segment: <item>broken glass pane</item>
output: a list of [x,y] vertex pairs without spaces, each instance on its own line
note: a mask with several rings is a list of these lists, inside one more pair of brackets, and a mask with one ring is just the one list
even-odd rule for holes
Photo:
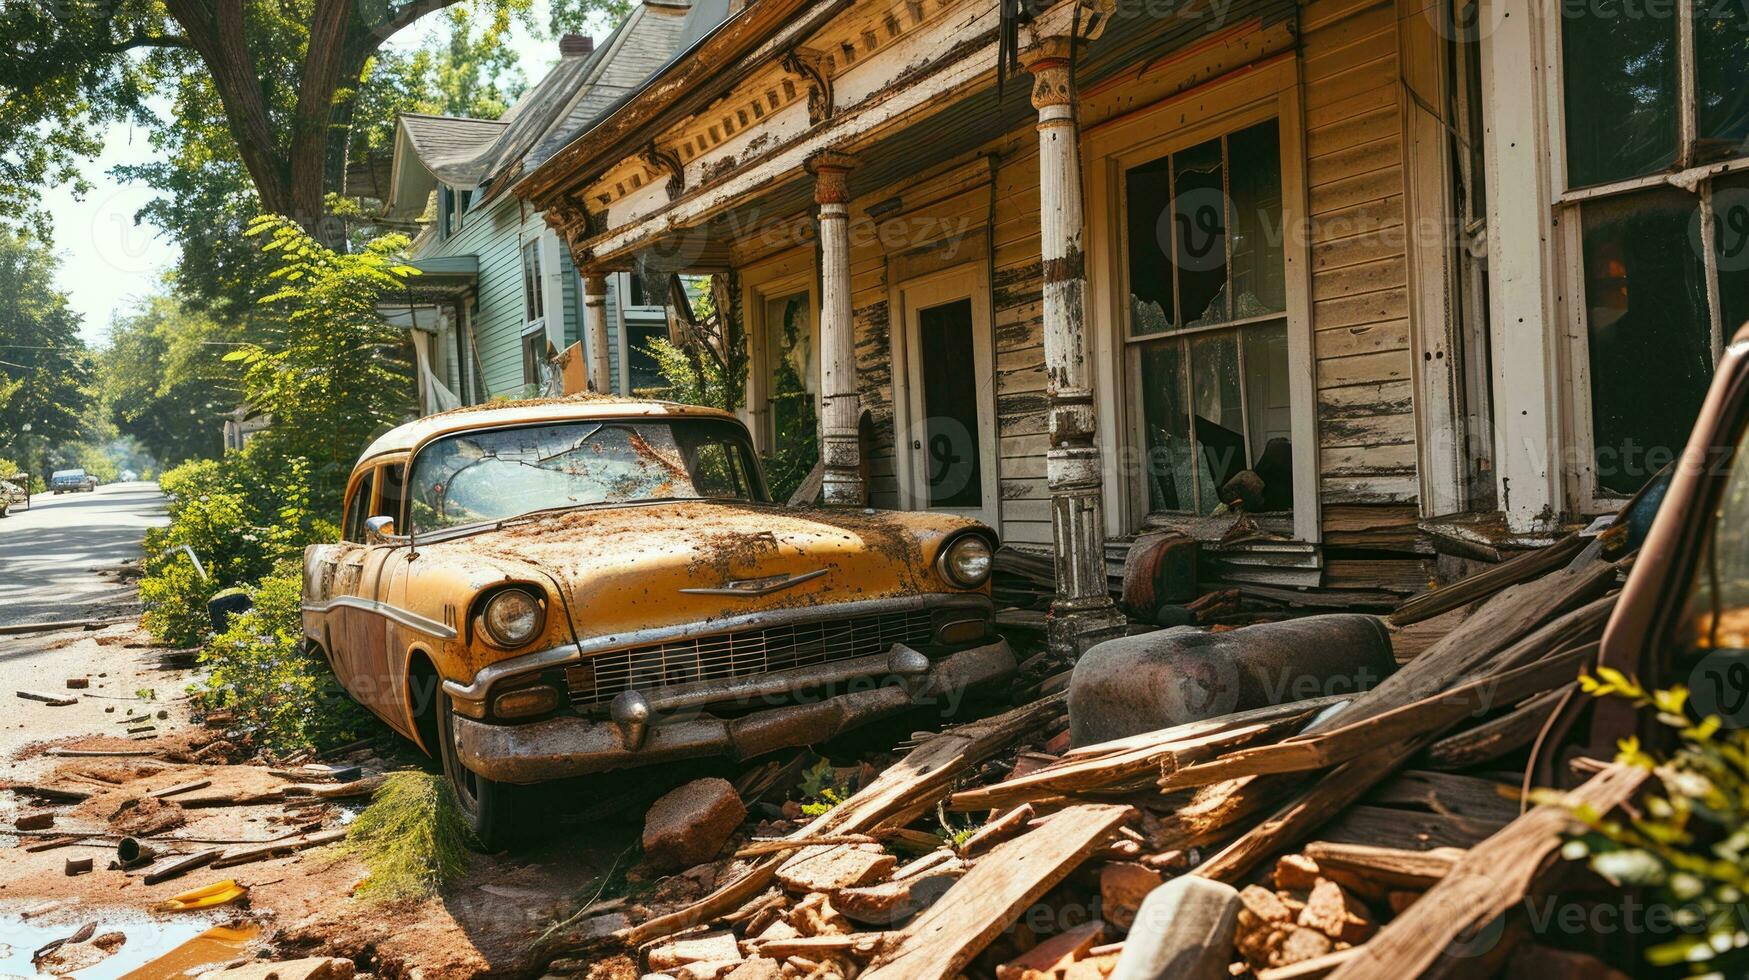
[[1569,185],[1581,187],[1649,174],[1668,167],[1676,160],[1678,69],[1676,34],[1677,18],[1675,5],[1652,6],[1629,0],[1598,0],[1584,5],[1562,4],[1563,85]]
[[1237,337],[1230,330],[1197,337],[1191,341],[1191,385],[1194,432],[1199,451],[1199,485],[1203,488],[1202,511],[1206,513],[1218,502],[1213,491],[1249,465],[1241,397]]
[[1169,251],[1171,185],[1169,157],[1163,157],[1129,170],[1126,175],[1126,228],[1132,335],[1141,336],[1173,330],[1177,322]]
[[1181,340],[1151,343],[1141,348],[1140,388],[1147,455],[1147,477],[1150,511],[1187,511],[1195,509],[1194,471],[1185,397]]
[[1711,327],[1703,262],[1691,230],[1699,226],[1697,198],[1673,189],[1661,189],[1584,204],[1582,212],[1594,460],[1598,488],[1628,496],[1682,451],[1712,375]]
[[1243,328],[1242,335],[1245,387],[1246,418],[1252,457],[1251,468],[1264,483],[1265,511],[1289,510],[1292,504],[1291,408],[1286,323],[1280,322]]
[[1273,119],[1237,132],[1228,137],[1228,179],[1232,198],[1233,222],[1229,243],[1234,299],[1231,317],[1236,320],[1285,311],[1285,268],[1283,246],[1281,174],[1278,123]]
[[1231,207],[1224,184],[1221,140],[1216,138],[1173,155],[1172,241],[1181,315],[1188,325],[1221,322],[1231,318],[1226,294],[1228,217]]
[[1693,14],[1695,36],[1697,157],[1702,161],[1749,154],[1749,10],[1742,3],[1696,3]]

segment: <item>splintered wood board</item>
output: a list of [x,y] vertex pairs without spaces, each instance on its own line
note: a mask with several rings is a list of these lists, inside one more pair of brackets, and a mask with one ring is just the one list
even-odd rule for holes
[[1114,835],[1133,812],[1128,806],[1091,803],[1059,811],[1035,830],[1000,845],[983,858],[936,903],[891,939],[886,951],[863,976],[864,980],[951,980],[1006,927]]

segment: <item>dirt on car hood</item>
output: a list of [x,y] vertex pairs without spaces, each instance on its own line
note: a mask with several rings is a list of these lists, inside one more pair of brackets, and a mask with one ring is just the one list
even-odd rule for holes
[[682,502],[575,511],[545,517],[438,546],[525,564],[561,584],[580,640],[646,628],[696,623],[752,612],[955,590],[942,581],[933,565],[940,545],[952,533],[976,525],[963,519],[930,513],[786,508],[717,502]]

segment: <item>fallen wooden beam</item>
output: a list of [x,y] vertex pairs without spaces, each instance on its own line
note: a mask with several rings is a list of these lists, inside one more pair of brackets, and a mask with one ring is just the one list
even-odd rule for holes
[[348,832],[344,829],[335,829],[266,843],[226,852],[213,860],[212,865],[215,869],[227,867],[285,856],[302,850],[343,840]]
[[187,792],[205,788],[211,786],[211,780],[203,779],[183,783],[167,787],[147,793],[148,797],[161,799]]
[[178,877],[188,872],[207,865],[220,856],[221,851],[217,848],[204,850],[170,862],[145,873],[142,878],[143,883],[149,886]]
[[21,689],[15,692],[18,698],[44,703],[49,706],[59,707],[76,705],[80,700],[76,697],[68,697],[42,692]]
[[1001,844],[980,860],[933,905],[887,941],[864,976],[866,980],[952,980],[1005,928],[1112,836],[1134,813],[1129,807],[1087,803],[1057,812],[1040,828]]
[[1474,968],[1474,961],[1442,956],[1455,939],[1474,935],[1529,896],[1539,872],[1563,843],[1563,832],[1572,822],[1571,807],[1585,806],[1597,813],[1607,813],[1631,799],[1648,776],[1647,770],[1615,763],[1567,795],[1561,803],[1539,805],[1473,849],[1420,899],[1396,917],[1332,975],[1337,980],[1395,980],[1399,978],[1461,975]]
[[1302,852],[1323,870],[1346,873],[1401,890],[1426,890],[1436,884],[1452,871],[1467,852],[1451,848],[1422,851],[1317,840],[1306,844]]
[[1460,770],[1495,760],[1530,744],[1562,703],[1577,690],[1577,685],[1568,685],[1529,699],[1508,713],[1446,736],[1429,746],[1426,755],[1427,765],[1436,769]]
[[1405,626],[1430,618],[1480,599],[1489,597],[1512,585],[1535,579],[1565,564],[1582,549],[1589,540],[1578,535],[1572,535],[1547,547],[1533,550],[1453,583],[1415,597],[1401,604],[1387,618],[1392,625]]

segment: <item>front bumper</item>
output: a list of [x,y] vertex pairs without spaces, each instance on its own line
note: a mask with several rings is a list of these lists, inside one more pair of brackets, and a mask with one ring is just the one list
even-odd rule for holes
[[476,774],[496,781],[521,784],[702,756],[726,756],[740,760],[784,748],[812,744],[908,708],[935,704],[951,712],[969,691],[1013,675],[1017,661],[1005,640],[949,654],[933,662],[927,672],[905,677],[871,677],[845,693],[812,702],[792,704],[725,719],[701,714],[654,719],[638,748],[627,748],[625,732],[616,723],[569,716],[518,725],[489,724],[458,715],[453,719],[459,760]]

